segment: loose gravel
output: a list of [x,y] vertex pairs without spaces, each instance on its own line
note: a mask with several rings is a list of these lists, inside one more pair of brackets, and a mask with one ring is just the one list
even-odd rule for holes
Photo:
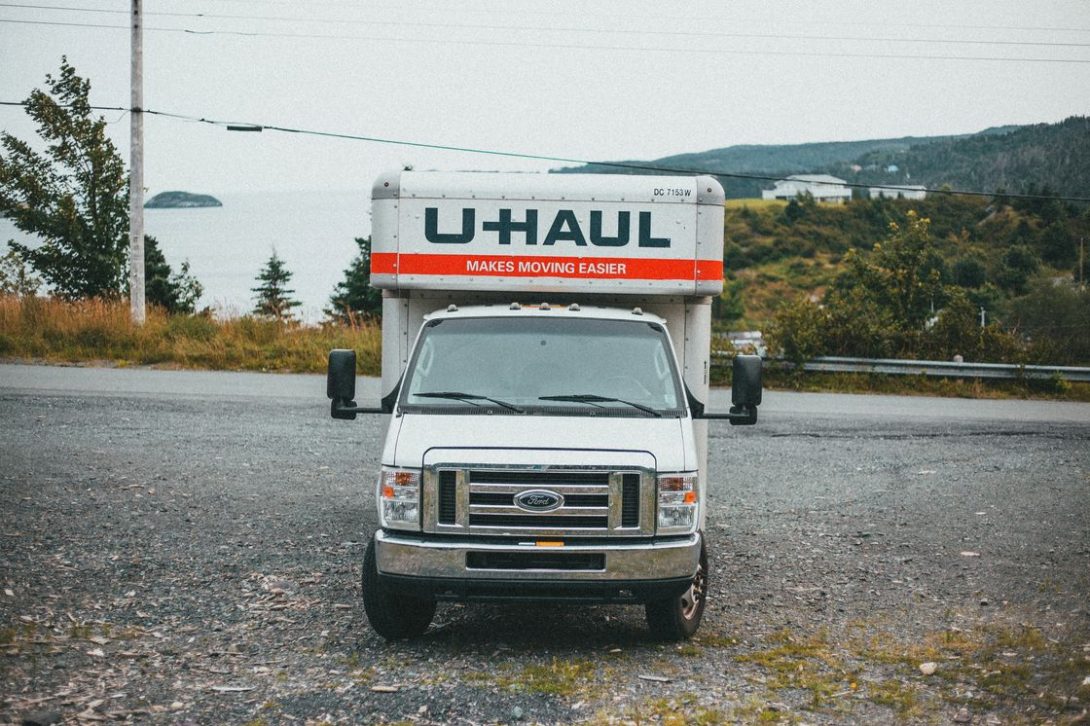
[[67,394],[6,389],[0,385],[0,721],[14,723],[148,722],[153,723],[672,723],[1079,722],[1090,704],[1090,423],[973,419],[974,401],[935,402],[965,409],[963,419],[780,411],[747,428],[712,423],[708,539],[711,555],[711,601],[696,639],[679,645],[651,641],[639,607],[440,606],[433,629],[414,641],[389,644],[370,631],[360,603],[360,562],[375,521],[370,492],[384,430],[382,417],[332,422],[323,400],[235,395]]

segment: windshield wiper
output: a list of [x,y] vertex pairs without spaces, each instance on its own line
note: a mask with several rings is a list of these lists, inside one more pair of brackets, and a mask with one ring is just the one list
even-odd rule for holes
[[592,404],[613,402],[625,404],[655,417],[662,417],[661,413],[650,407],[645,405],[617,398],[600,396],[595,394],[570,394],[566,395],[540,396],[539,400],[553,401],[578,402]]
[[524,413],[524,409],[518,407],[504,401],[486,396],[452,391],[436,391],[432,392],[415,393],[410,395],[419,397],[432,398],[441,398],[466,401],[471,403],[477,400],[485,400],[517,413]]

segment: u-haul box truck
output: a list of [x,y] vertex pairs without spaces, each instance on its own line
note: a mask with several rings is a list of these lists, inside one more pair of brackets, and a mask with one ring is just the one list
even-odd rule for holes
[[413,172],[383,175],[373,186],[372,284],[383,289],[381,408],[355,405],[355,352],[331,351],[327,385],[334,418],[353,418],[360,413],[391,413],[376,487],[379,527],[366,550],[363,577],[364,606],[373,629],[386,638],[411,637],[427,630],[438,600],[644,603],[649,627],[659,638],[682,639],[695,633],[704,610],[708,567],[703,534],[707,485],[707,418],[724,418],[735,424],[754,424],[761,397],[760,358],[735,358],[732,411],[713,415],[703,410],[708,394],[711,298],[722,291],[723,190],[714,178]]

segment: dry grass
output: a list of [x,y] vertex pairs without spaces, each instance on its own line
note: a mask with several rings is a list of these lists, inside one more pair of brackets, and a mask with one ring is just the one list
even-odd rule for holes
[[351,348],[357,351],[358,369],[361,374],[378,375],[381,361],[381,336],[378,324],[366,322],[350,326],[330,325],[306,327],[244,317],[220,320],[205,316],[173,316],[157,309],[149,309],[145,325],[137,326],[131,322],[127,302],[95,300],[69,302],[48,298],[0,297],[0,357],[63,363],[106,361],[119,366],[140,365],[219,370],[249,370],[324,373],[330,348]]

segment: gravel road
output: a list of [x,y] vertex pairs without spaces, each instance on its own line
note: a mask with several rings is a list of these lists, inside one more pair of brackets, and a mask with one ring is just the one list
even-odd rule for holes
[[640,607],[441,606],[429,634],[408,643],[388,644],[370,631],[360,605],[359,576],[364,544],[375,525],[370,492],[385,426],[381,416],[340,423],[329,419],[322,377],[0,366],[0,722],[109,721],[200,723],[786,722],[790,723],[1085,722],[1090,687],[1090,404],[766,393],[760,424],[746,429],[712,422],[709,507],[712,597],[697,639],[679,646],[650,641]]

